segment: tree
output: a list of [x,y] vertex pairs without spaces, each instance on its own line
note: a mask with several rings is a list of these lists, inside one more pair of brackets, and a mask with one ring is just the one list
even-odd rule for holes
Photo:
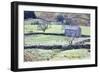
[[58,15],[56,18],[57,21],[63,23],[64,17],[63,15]]
[[67,41],[69,46],[71,46],[69,47],[75,49],[72,47],[74,40],[75,42],[76,36],[75,35],[77,34],[73,34],[73,35],[69,37],[68,35],[65,40]]
[[35,11],[24,11],[24,19],[36,18],[36,16],[34,12]]
[[42,24],[40,23],[38,27],[44,32],[45,32],[48,27],[48,24],[44,24],[46,23]]

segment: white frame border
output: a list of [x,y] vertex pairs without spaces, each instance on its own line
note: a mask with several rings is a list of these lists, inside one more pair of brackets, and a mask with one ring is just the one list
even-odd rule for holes
[[[19,37],[18,42],[18,68],[30,68],[43,67],[58,66],[67,66],[80,65],[91,64],[95,64],[95,10],[91,9],[74,8],[69,8],[65,7],[67,8],[60,7],[62,8],[58,7],[54,7],[42,6],[33,6],[35,5],[31,6],[23,5],[19,5],[18,8],[18,22],[19,20],[18,25],[19,26],[18,29],[19,27],[18,34],[19,32],[18,36],[19,34],[18,39]],[[91,14],[91,22],[90,20],[91,28],[91,48],[92,46],[91,51],[91,59],[87,60],[80,60],[82,61],[78,60],[69,61],[65,62],[67,61],[48,61],[34,62],[24,62],[24,54],[23,56],[24,52],[24,44],[23,46],[24,42],[23,44],[24,38],[23,39],[24,35],[23,31],[24,33],[23,29],[24,31],[23,25],[24,27],[24,14],[23,12],[26,11],[41,11],[56,12],[66,12],[70,13],[68,12],[73,13],[87,13]]]

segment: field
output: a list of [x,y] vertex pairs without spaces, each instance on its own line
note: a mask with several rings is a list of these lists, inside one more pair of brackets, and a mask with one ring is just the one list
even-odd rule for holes
[[65,50],[63,51],[59,49],[53,49],[49,50],[36,48],[35,49],[33,48],[29,49],[25,49],[24,54],[24,60],[27,61],[48,61],[52,60],[50,61],[55,60],[67,60],[65,61],[70,60],[76,60],[81,59],[79,60],[88,59],[90,58],[90,54],[87,49],[81,49],[83,48],[75,50],[74,49],[72,50]]
[[[48,29],[46,29],[44,33],[42,30],[38,30],[37,26],[38,27],[39,26],[32,24],[34,25],[30,25],[26,24],[24,26],[24,46],[29,46],[34,45],[32,46],[37,45],[37,46],[40,45],[46,45],[51,46],[58,45],[62,45],[66,46],[69,45],[69,41],[72,39],[66,36],[64,36],[64,32],[63,27],[62,25],[58,25],[52,24],[53,25],[48,25]],[[47,60],[47,61],[50,60],[72,60],[81,59],[79,60],[84,59],[89,59],[90,57],[90,53],[89,49],[85,48],[74,49],[74,48],[70,50],[67,50],[67,48],[63,50],[61,47],[61,49],[55,48],[47,49],[49,48],[27,48],[26,50],[25,48],[24,55],[24,61],[40,61],[44,60],[42,61]],[[90,35],[90,27],[88,26],[80,26],[82,30],[81,32],[83,34],[81,35],[88,36]],[[74,41],[80,41],[81,39],[90,38],[88,37],[82,37],[82,36],[79,38],[75,38]],[[59,35],[50,35],[50,33],[57,34],[61,34]],[[34,33],[38,33],[39,34],[34,34]],[[43,35],[45,34],[47,33],[47,35]],[[88,43],[90,42],[85,42]]]
[[[48,29],[46,29],[45,33],[64,33],[64,31],[62,25],[50,25],[49,24]],[[29,24],[25,25],[24,29],[24,33],[30,33],[35,32],[33,33],[37,32],[42,33],[43,31],[37,29],[37,25],[27,25]],[[88,26],[80,26],[82,30],[82,35],[90,35],[90,27]]]
[[[68,40],[69,40],[71,39],[63,35],[58,35],[60,36],[56,35],[47,35],[41,34],[37,34],[35,35],[26,36],[24,37],[25,39],[25,45],[29,45],[33,44],[37,45],[44,44],[52,45],[57,44],[57,45],[64,44],[62,45],[68,44]],[[64,30],[62,30],[62,26],[60,25],[51,25],[50,28],[49,28],[44,32],[47,33],[53,33],[64,34]],[[25,33],[38,33],[36,32],[41,33],[43,33],[43,31],[39,30],[37,30],[37,25],[25,25]],[[82,26],[80,26],[82,30],[82,35],[90,35],[90,27]],[[77,38],[76,40],[78,40]]]

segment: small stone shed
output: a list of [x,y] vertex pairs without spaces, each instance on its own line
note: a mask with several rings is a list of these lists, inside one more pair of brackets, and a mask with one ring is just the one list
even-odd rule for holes
[[65,36],[72,37],[80,37],[81,35],[81,28],[78,26],[66,25],[65,24],[64,32]]

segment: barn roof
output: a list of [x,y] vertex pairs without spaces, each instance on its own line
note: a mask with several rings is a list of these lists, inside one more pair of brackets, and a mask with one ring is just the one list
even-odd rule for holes
[[65,25],[65,28],[63,29],[71,29],[75,30],[79,29],[79,26],[75,26],[69,25]]

